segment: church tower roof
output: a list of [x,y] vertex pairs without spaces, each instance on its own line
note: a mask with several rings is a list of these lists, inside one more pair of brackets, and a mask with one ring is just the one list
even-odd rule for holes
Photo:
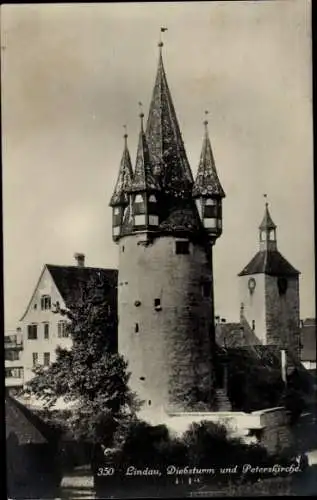
[[136,158],[136,164],[134,173],[131,185],[129,189],[129,192],[151,191],[160,189],[158,182],[154,176],[151,162],[150,157],[147,141],[144,130],[143,123],[144,115],[142,111],[140,115],[141,123],[141,127],[139,136],[139,140]]
[[109,205],[113,207],[121,205],[128,205],[128,197],[127,192],[131,185],[133,173],[131,160],[129,151],[127,143],[127,138],[128,136],[126,132],[124,135],[124,148],[121,161],[117,181]]
[[276,226],[271,217],[268,207],[268,203],[266,203],[265,206],[265,211],[264,216],[261,223],[259,227],[259,229],[263,231],[276,229]]
[[[260,273],[273,276],[296,276],[301,273],[291,265],[277,249],[276,229],[277,227],[271,217],[268,207],[267,201],[265,204],[265,214],[259,227],[260,235],[260,249],[239,274],[238,276],[242,276],[256,274]],[[268,195],[264,195],[265,199]]]
[[159,42],[159,57],[158,66],[149,112],[146,129],[146,135],[148,143],[150,155],[155,173],[158,177],[165,192],[178,193],[188,192],[191,188],[193,183],[193,178],[190,166],[187,157],[170,91],[168,85],[162,57],[162,49],[163,43]]
[[208,132],[208,123],[207,119],[204,123],[205,127],[205,131],[200,159],[196,179],[193,188],[193,197],[203,197],[216,196],[222,198],[226,197],[218,177]]

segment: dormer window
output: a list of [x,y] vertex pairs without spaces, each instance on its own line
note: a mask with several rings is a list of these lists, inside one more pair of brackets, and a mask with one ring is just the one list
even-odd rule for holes
[[51,297],[47,295],[43,295],[41,298],[41,310],[50,310],[51,308]]
[[156,201],[156,198],[154,194],[151,194],[149,198],[149,202],[152,203],[156,203],[157,199]]

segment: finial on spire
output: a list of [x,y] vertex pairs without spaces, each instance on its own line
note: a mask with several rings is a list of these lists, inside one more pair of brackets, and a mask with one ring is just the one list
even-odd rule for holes
[[204,111],[206,117],[203,123],[204,124],[206,129],[207,129],[208,122],[207,117],[209,113],[208,109],[207,111],[206,109],[205,112]]
[[127,131],[127,125],[126,124],[124,125],[123,126],[125,132],[124,135],[124,139],[127,139],[128,136]]
[[264,199],[266,200],[265,205],[267,207],[268,207],[267,194],[263,194]]
[[158,46],[160,47],[160,50],[162,48],[164,44],[163,45],[162,37],[162,33],[163,33],[169,29],[165,27],[161,27],[160,30],[160,34]]
[[144,115],[143,110],[143,106],[142,102],[139,102],[138,104],[140,109],[140,113],[139,116],[141,120],[141,129],[143,132],[143,121]]

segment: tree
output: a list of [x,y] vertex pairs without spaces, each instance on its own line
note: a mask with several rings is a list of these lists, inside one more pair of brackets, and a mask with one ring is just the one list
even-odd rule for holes
[[56,361],[48,367],[36,367],[35,376],[28,384],[27,391],[43,400],[46,408],[52,408],[58,398],[63,397],[66,402],[75,403],[67,422],[69,428],[75,437],[96,443],[108,445],[118,422],[134,413],[139,405],[135,395],[129,390],[128,383],[130,375],[127,371],[127,364],[123,357],[116,352],[116,337],[117,325],[116,312],[109,307],[110,287],[104,279],[97,275],[80,288],[80,298],[63,311],[57,304],[55,312],[62,314],[69,320],[67,328],[72,339],[72,346],[70,350],[60,348],[56,349]]

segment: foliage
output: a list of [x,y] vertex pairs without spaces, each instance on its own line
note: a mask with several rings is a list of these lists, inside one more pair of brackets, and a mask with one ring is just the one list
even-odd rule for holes
[[70,350],[60,348],[56,349],[56,360],[48,367],[36,367],[35,376],[28,384],[27,391],[43,400],[47,408],[51,408],[59,398],[63,397],[65,401],[73,404],[74,411],[70,412],[67,423],[74,437],[100,443],[111,441],[113,433],[119,421],[135,411],[138,406],[138,402],[134,394],[130,391],[128,384],[130,375],[127,371],[127,364],[123,357],[115,352],[116,346],[116,330],[117,326],[116,313],[109,305],[109,299],[111,292],[110,286],[99,276],[81,287],[81,298],[64,310],[57,307],[56,312],[65,316],[68,320],[68,330],[72,339],[72,346]]
[[154,466],[170,464],[186,464],[187,450],[185,443],[178,439],[170,435],[168,428],[164,425],[153,426],[141,420],[132,419],[127,424],[126,420],[123,425],[119,426],[115,434],[115,441],[120,450],[120,458],[121,462],[126,464]]

